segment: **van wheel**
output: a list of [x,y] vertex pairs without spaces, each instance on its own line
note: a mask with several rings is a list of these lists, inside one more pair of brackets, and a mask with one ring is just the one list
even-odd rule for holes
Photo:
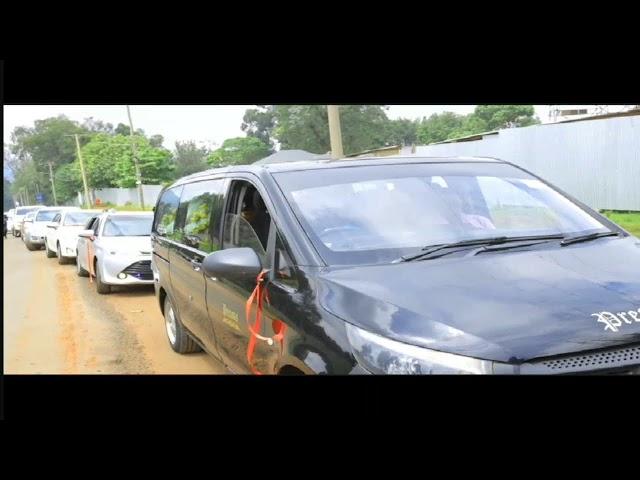
[[47,240],[45,238],[45,246],[46,254],[47,258],[52,258],[56,256],[56,252],[49,249]]
[[25,241],[26,248],[30,251],[35,251],[40,249],[40,247],[32,244],[31,242],[27,241]]
[[96,261],[95,270],[95,277],[96,289],[99,294],[106,294],[111,293],[111,286],[107,284],[103,283],[100,274],[100,270]]
[[[77,256],[76,255],[76,271],[78,276],[83,277],[88,277],[89,274],[88,273],[85,269],[81,267],[80,262]],[[76,254],[77,255],[77,251]]]
[[191,338],[184,327],[179,320],[176,314],[172,304],[168,296],[166,296],[164,304],[165,325],[168,339],[172,349],[178,353],[192,353],[201,351],[201,349],[197,343]]

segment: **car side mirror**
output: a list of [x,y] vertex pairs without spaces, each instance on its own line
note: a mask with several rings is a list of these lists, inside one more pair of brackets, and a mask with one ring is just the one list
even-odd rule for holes
[[239,281],[257,277],[261,271],[262,267],[260,259],[254,250],[250,248],[242,247],[244,248],[233,248],[214,252],[206,256],[202,263],[203,270],[208,277],[220,277],[231,280]]
[[94,231],[92,230],[82,230],[78,235],[79,237],[86,238],[92,240],[94,239]]

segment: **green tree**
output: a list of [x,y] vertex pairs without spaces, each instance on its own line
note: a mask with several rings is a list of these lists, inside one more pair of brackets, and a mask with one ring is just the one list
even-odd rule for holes
[[268,156],[270,153],[270,147],[255,137],[236,137],[224,141],[221,147],[213,151],[207,158],[207,162],[214,167],[243,164],[249,164]]
[[31,157],[35,163],[36,167],[40,169],[48,168],[48,162],[52,163],[54,167],[72,162],[75,158],[76,146],[73,139],[65,135],[87,133],[86,129],[61,114],[60,116],[34,121],[34,128],[20,127],[15,128],[11,136],[12,143],[11,148],[12,152],[22,158]]
[[[128,188],[135,187],[135,169],[129,136],[119,135],[112,136],[104,134],[99,134],[91,138],[90,142],[81,149],[88,181],[92,188],[121,187]],[[171,153],[165,149],[152,146],[147,138],[136,135],[134,138],[143,184],[159,184],[172,179],[175,167],[171,161]]]
[[275,127],[276,119],[275,110],[273,106],[258,105],[258,109],[249,109],[245,112],[241,126],[241,130],[245,132],[247,136],[256,138],[268,145],[273,149],[273,131]]
[[460,130],[465,120],[465,116],[450,112],[432,114],[428,119],[424,118],[417,130],[417,135],[418,141],[422,144],[428,144],[443,141],[449,138],[454,131]]
[[494,130],[503,128],[527,126],[539,123],[539,121],[534,115],[535,111],[533,105],[478,105],[472,115],[484,121],[487,129]]
[[77,192],[82,191],[83,186],[78,162],[72,162],[64,165],[58,168],[55,173],[56,192],[59,203],[65,203],[72,199],[76,196]]
[[404,118],[394,120],[389,120],[387,125],[386,142],[391,145],[401,145],[406,146],[416,144],[417,142],[418,129],[420,125],[420,120],[412,120]]
[[176,177],[178,178],[198,172],[209,168],[207,161],[207,157],[209,153],[208,149],[202,147],[198,147],[194,141],[178,142],[175,143],[174,162],[176,167],[175,172]]
[[[141,179],[143,184],[162,184],[173,179],[174,175],[175,166],[172,161],[172,153],[165,149],[152,146],[146,137],[135,135],[136,150],[141,174]],[[126,188],[136,187],[135,165],[130,147],[128,151],[124,152],[116,159],[114,167],[117,174],[116,186]],[[114,141],[120,141],[126,137],[121,136],[113,137]],[[127,139],[129,144],[131,139]]]
[[[301,149],[314,153],[324,154],[330,151],[330,143],[327,112],[326,105],[278,105],[271,108],[275,119],[274,126],[270,133],[280,144],[282,149]],[[345,155],[383,146],[388,144],[389,123],[384,106],[368,105],[341,105],[340,114],[343,148]]]

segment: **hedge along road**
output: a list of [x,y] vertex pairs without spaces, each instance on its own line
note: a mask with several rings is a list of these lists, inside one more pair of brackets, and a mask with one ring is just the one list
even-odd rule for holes
[[29,252],[20,239],[9,236],[4,241],[3,252],[4,306],[4,374],[216,374],[227,373],[222,365],[204,353],[181,355],[172,351],[167,340],[163,320],[152,287],[120,288],[108,295],[99,295],[87,278],[77,276],[74,264],[59,265],[56,258],[47,259],[44,250]]

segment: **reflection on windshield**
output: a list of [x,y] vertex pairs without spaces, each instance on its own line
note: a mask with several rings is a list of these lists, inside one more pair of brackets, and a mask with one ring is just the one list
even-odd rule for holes
[[290,195],[294,207],[302,216],[314,240],[328,256],[362,252],[370,252],[374,255],[369,260],[384,261],[384,251],[394,249],[387,256],[396,256],[399,249],[408,252],[424,246],[501,236],[573,235],[578,233],[607,230],[602,224],[564,197],[534,177],[482,175],[430,175],[401,177],[401,165],[389,171],[393,176],[359,181],[323,184],[326,180],[319,180],[320,186],[291,190]]
[[109,237],[124,236],[150,236],[153,217],[151,216],[120,216],[116,217],[110,217],[105,224],[103,232],[103,236]]

